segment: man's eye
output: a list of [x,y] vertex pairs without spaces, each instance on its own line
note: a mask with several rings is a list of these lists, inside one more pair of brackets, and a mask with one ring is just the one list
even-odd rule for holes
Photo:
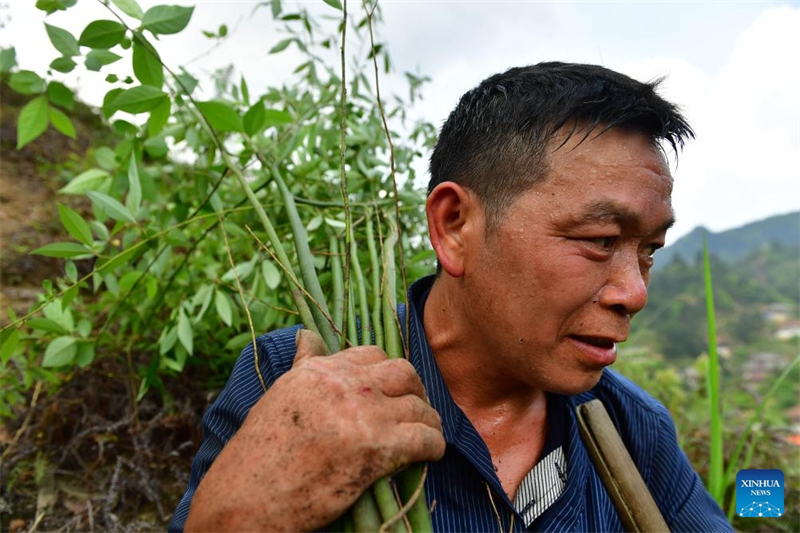
[[663,247],[663,245],[659,244],[652,244],[645,247],[645,252],[648,256],[652,257],[655,253],[655,252]]
[[613,248],[613,247],[616,242],[617,238],[615,237],[600,237],[596,238],[590,238],[585,240],[598,247],[605,249],[609,249]]

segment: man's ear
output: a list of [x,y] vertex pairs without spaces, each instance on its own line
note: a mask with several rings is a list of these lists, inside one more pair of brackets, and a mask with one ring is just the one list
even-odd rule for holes
[[443,270],[453,277],[463,277],[471,251],[477,250],[475,238],[483,235],[484,214],[482,204],[474,193],[453,182],[442,182],[427,197],[426,211],[431,242]]

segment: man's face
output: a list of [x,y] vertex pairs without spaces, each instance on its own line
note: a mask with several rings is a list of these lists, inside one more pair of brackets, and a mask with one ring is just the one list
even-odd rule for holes
[[653,252],[664,244],[666,230],[673,222],[671,203],[672,178],[664,158],[645,136],[615,128],[578,145],[580,133],[550,156],[547,176],[513,201],[499,227],[488,233],[461,281],[471,298],[467,311],[479,340],[496,363],[490,373],[514,384],[562,394],[573,394],[590,389],[599,379],[604,368],[616,360],[616,344],[628,338],[630,318],[645,306]]

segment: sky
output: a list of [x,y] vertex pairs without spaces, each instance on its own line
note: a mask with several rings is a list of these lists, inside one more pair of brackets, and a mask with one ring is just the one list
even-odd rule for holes
[[[402,72],[410,71],[431,77],[421,102],[408,111],[412,117],[426,118],[439,128],[461,95],[486,77],[516,66],[552,60],[600,64],[644,81],[665,76],[661,94],[680,105],[698,135],[673,164],[675,183],[673,202],[678,221],[668,237],[668,244],[699,225],[718,232],[773,215],[800,209],[800,1],[718,2],[686,1],[618,2],[600,1],[584,2],[381,0],[385,24],[379,28],[378,41],[385,42],[394,63],[394,74],[382,81],[385,91],[402,90]],[[269,9],[254,10],[257,2],[250,0],[228,1],[138,0],[144,9],[164,2],[197,6],[190,25],[179,35],[162,37],[158,48],[168,65],[188,65],[193,73],[211,72],[232,62],[238,73],[245,73],[252,94],[288,78],[297,62],[291,51],[269,56],[266,52],[283,37],[272,22]],[[15,45],[20,66],[41,72],[57,54],[49,45],[44,28],[44,13],[35,9],[33,0],[0,0],[0,46]],[[70,30],[76,37],[89,21],[110,16],[97,0],[80,0],[74,8],[48,17],[46,22]],[[85,72],[71,76],[53,75],[77,89],[84,100],[98,105],[108,87],[100,76]],[[232,31],[229,39],[200,60],[190,61],[211,46],[201,30],[214,30],[224,22]],[[301,3],[320,15],[339,15],[320,0]],[[285,12],[298,3],[284,1]],[[360,4],[350,0],[351,10]]]

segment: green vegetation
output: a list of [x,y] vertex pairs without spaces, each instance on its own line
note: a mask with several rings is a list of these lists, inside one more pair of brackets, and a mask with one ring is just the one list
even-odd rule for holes
[[[715,303],[717,307],[719,343],[726,346],[743,348],[752,344],[756,345],[774,334],[778,324],[766,321],[764,317],[770,305],[785,305],[787,318],[797,318],[800,299],[800,247],[775,244],[748,252],[735,262],[726,262],[717,258],[713,246],[709,244],[713,271]],[[692,263],[678,257],[654,273],[650,287],[648,305],[634,320],[628,345],[663,354],[665,358],[684,363],[707,351],[708,342],[704,293],[702,256],[698,256]],[[779,348],[780,353],[787,355],[797,351],[789,344]],[[656,264],[661,259],[657,253]]]
[[[777,338],[798,320],[800,247],[775,243],[755,249],[733,252],[740,259],[728,262],[717,259],[710,240],[708,260],[702,254],[691,264],[679,256],[653,274],[648,307],[634,320],[631,338],[621,349],[621,358],[616,367],[666,404],[675,419],[681,444],[710,491],[739,530],[794,531],[800,523],[800,512],[791,504],[800,497],[800,488],[792,481],[800,478],[797,415],[790,415],[790,410],[797,410],[800,393],[800,362],[797,337]],[[735,475],[742,468],[780,468],[786,476],[786,517],[767,523],[735,516]],[[787,226],[796,223],[797,214],[775,218]],[[740,240],[733,229],[729,236],[732,241]],[[753,228],[745,226],[742,233],[750,234]],[[707,290],[713,278],[713,294]],[[779,233],[792,231],[777,226]]]
[[[132,413],[151,390],[166,394],[165,381],[198,364],[225,376],[236,353],[259,333],[299,321],[321,333],[330,351],[360,341],[355,332],[356,310],[362,317],[363,340],[375,338],[393,358],[404,356],[396,318],[396,302],[407,286],[403,264],[413,262],[417,269],[432,266],[407,235],[420,233],[422,198],[414,193],[411,161],[432,143],[433,127],[426,123],[411,124],[404,119],[405,100],[396,96],[388,106],[379,99],[379,67],[389,71],[391,59],[373,39],[373,23],[381,18],[376,5],[363,3],[348,17],[345,4],[327,1],[338,22],[319,23],[306,9],[287,13],[279,0],[255,9],[269,9],[286,37],[269,51],[277,55],[293,44],[303,58],[290,81],[257,94],[249,89],[244,75],[234,80],[229,69],[216,74],[211,91],[185,69],[162,63],[154,43],[185,30],[194,8],[163,5],[142,11],[134,0],[115,0],[107,6],[109,19],[90,22],[76,38],[70,31],[47,24],[48,39],[62,56],[45,75],[14,68],[14,51],[4,53],[10,88],[31,98],[18,112],[16,149],[23,149],[52,127],[70,138],[77,135],[68,114],[73,92],[53,79],[53,71],[70,72],[81,58],[87,71],[105,71],[108,88],[101,112],[116,134],[58,192],[87,198],[92,207],[82,214],[64,204],[57,205],[60,221],[72,240],[43,245],[30,253],[64,260],[64,275],[45,282],[37,303],[20,317],[12,312],[2,332],[0,417],[12,417],[35,382],[37,396],[44,382],[52,393],[77,370],[100,364],[104,357],[125,357]],[[419,470],[408,469],[414,500],[396,502],[390,480],[381,480],[364,502],[377,504],[381,523],[394,522],[393,531],[430,530],[423,492],[413,490],[421,481]],[[122,79],[113,71],[115,62],[130,59],[136,79]],[[413,102],[424,80],[408,74],[409,94]],[[341,63],[334,68],[320,57],[341,48]],[[348,56],[346,33],[350,25],[358,55]],[[40,9],[69,9],[67,2],[39,2]],[[179,165],[168,156],[179,150],[192,164]],[[208,38],[223,39],[229,32],[222,26]],[[395,246],[402,270],[395,267]]]

